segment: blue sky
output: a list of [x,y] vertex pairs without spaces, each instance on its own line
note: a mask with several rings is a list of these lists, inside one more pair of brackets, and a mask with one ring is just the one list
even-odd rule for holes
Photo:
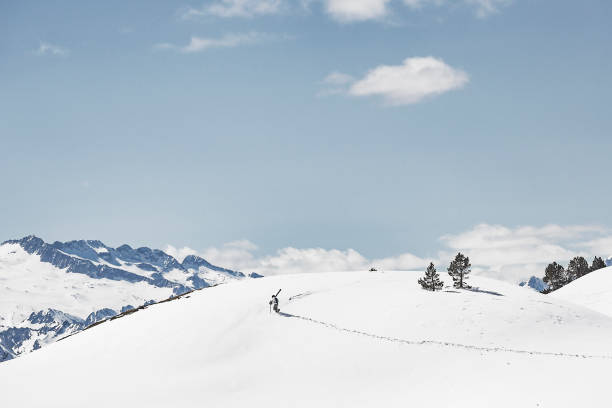
[[479,231],[477,225],[502,226],[513,234],[522,226],[596,226],[594,240],[607,236],[612,223],[609,155],[612,150],[610,103],[612,56],[610,52],[612,6],[608,1],[435,0],[309,0],[215,0],[195,2],[3,2],[0,6],[0,149],[1,229],[4,240],[34,233],[50,241],[92,237],[113,244],[225,249],[224,243],[242,240],[248,250],[262,257],[284,247],[354,250],[372,260],[409,252],[435,259],[449,242],[440,237]]

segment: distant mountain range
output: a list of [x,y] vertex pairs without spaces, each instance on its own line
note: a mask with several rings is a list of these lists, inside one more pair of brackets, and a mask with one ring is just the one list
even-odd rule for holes
[[84,240],[48,243],[35,236],[28,236],[21,239],[6,241],[0,245],[0,361],[10,359],[22,353],[31,351],[56,340],[79,331],[97,322],[134,308],[152,303],[193,290],[239,279],[261,277],[256,274],[247,274],[213,265],[201,257],[190,255],[180,261],[160,250],[146,247],[133,248],[128,245],[112,248],[97,240]]

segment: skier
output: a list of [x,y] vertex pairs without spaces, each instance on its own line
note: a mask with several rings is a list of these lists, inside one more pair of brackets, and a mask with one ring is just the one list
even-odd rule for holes
[[272,297],[269,303],[269,304],[273,310],[277,313],[281,312],[278,306],[279,302],[277,297],[281,290],[280,288],[279,291],[274,295],[272,295]]

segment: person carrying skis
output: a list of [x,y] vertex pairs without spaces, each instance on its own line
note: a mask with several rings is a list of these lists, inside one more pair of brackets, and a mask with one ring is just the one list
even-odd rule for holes
[[279,288],[279,291],[274,295],[272,295],[272,297],[269,303],[269,304],[273,310],[277,313],[281,312],[278,306],[279,302],[277,297],[281,290]]

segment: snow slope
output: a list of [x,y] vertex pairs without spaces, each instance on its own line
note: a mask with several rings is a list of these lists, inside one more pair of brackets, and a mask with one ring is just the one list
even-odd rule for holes
[[549,296],[571,302],[594,310],[612,317],[612,265],[592,272],[578,279],[551,293]]
[[[0,364],[3,404],[22,407],[89,407],[262,407],[266,406],[293,407],[539,407],[609,407],[608,375],[612,370],[612,318],[572,304],[512,285],[477,277],[470,279],[477,291],[447,289],[436,293],[422,291],[416,282],[418,272],[362,272],[278,276],[212,287],[96,326],[43,349]],[[270,314],[267,300],[280,287],[281,315]]]

